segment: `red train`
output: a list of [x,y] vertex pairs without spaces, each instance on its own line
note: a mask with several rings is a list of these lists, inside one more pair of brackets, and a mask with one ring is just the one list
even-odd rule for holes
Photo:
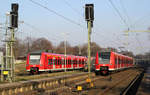
[[[83,69],[87,61],[87,58],[82,56],[67,55],[66,58],[64,58],[66,57],[62,54],[58,54],[50,53],[42,52],[40,53],[30,53],[27,55],[26,70],[33,74],[44,71],[57,71],[67,69],[67,70],[72,69]],[[65,60],[66,59],[66,63],[65,65]]]
[[118,70],[131,67],[132,65],[133,67],[133,58],[131,57],[126,56],[121,54],[119,54],[115,52],[111,52],[113,51],[109,52],[97,52],[95,62],[95,71],[96,75],[100,74],[104,74],[105,75],[109,73],[111,71]]

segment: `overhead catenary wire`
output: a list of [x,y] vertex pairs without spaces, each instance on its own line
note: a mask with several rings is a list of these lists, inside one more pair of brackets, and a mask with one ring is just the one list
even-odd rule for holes
[[73,11],[79,15],[80,14],[81,14],[78,10],[73,7],[72,6],[67,0],[63,0],[66,5],[70,7]]
[[131,20],[129,16],[125,7],[122,0],[119,0],[120,2],[121,7],[123,11],[124,15],[126,15],[127,19],[130,24],[129,26],[131,26]]
[[82,25],[73,20],[62,15],[51,9],[35,1],[31,0],[28,0],[35,4],[43,8],[52,13],[53,13],[58,16],[71,23],[77,25],[81,27],[84,27]]
[[[32,31],[38,33],[36,32],[41,33],[42,33],[38,28],[33,25],[28,23],[29,22],[24,21],[24,24],[29,27],[33,30],[35,31]],[[54,41],[56,41],[58,40],[54,37],[58,37],[56,38],[60,37],[55,35],[53,36],[51,36],[50,39]],[[31,34],[26,33],[22,32],[17,32],[20,33],[28,34],[26,35],[31,37]],[[49,38],[48,36],[47,38]]]
[[116,12],[117,13],[124,24],[126,26],[127,26],[128,29],[129,27],[129,26],[126,21],[123,17],[120,12],[117,8],[112,1],[113,0],[108,0]]
[[[64,16],[60,14],[53,10],[52,10],[45,6],[39,3],[32,0],[28,0],[35,4],[49,11],[50,12],[51,12],[60,17],[68,21],[81,27],[84,27],[82,25]],[[69,4],[68,6],[70,6]],[[115,43],[115,42],[114,41],[114,43]]]

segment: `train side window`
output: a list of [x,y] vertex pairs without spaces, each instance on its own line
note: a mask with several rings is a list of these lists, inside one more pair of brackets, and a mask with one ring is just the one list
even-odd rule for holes
[[55,64],[55,58],[53,58],[53,64]]
[[48,59],[48,65],[52,65],[53,64],[53,60],[52,59]]
[[117,64],[117,57],[115,57],[115,64]]
[[61,62],[63,65],[64,63],[64,59],[62,57]]
[[55,65],[59,64],[58,63],[58,59],[55,59]]
[[56,64],[60,65],[60,59],[58,59],[58,63]]
[[65,61],[66,59],[64,57],[64,64],[66,64]]
[[70,61],[70,66],[72,63],[71,58],[69,61]]
[[119,64],[121,64],[121,58],[119,58]]
[[74,64],[73,59],[71,59],[71,64]]
[[76,59],[76,64],[78,64],[78,59]]
[[85,61],[83,60],[85,59],[82,59],[82,63],[83,65]]
[[68,60],[68,64],[71,64],[71,60],[69,58]]
[[120,60],[120,64],[122,64],[122,59],[123,61],[122,57]]
[[79,59],[79,64],[81,64],[81,59]]
[[69,59],[67,59],[66,62],[66,64],[69,64]]
[[131,64],[131,59],[129,63]]
[[74,64],[76,64],[76,60],[74,58],[73,63]]

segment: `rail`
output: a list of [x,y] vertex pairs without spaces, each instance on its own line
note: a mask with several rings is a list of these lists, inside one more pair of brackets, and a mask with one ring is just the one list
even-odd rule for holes
[[140,74],[135,77],[127,87],[128,88],[126,88],[119,94],[122,95],[136,95],[136,93],[140,84],[142,79],[144,75],[144,71],[143,70]]

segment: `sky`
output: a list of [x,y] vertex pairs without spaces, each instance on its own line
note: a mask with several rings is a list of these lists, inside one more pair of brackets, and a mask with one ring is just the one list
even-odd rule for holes
[[[124,47],[123,50],[128,50],[134,52],[134,54],[138,54],[143,53],[150,51],[150,32],[129,32],[129,36],[125,36],[125,31],[129,29],[134,31],[142,31],[147,30],[150,26],[150,0],[0,0],[0,27],[4,27],[4,24],[6,20],[6,13],[11,12],[11,3],[19,3],[19,25],[18,30],[15,35],[16,36],[21,39],[23,39],[28,36],[35,38],[44,37],[50,40],[54,45],[58,45],[62,41],[67,40],[72,46],[77,45],[82,45],[83,43],[87,43],[88,36],[87,23],[84,17],[84,8],[85,4],[94,3],[94,25],[92,29],[91,41],[96,43],[102,47],[114,47],[118,49],[120,47]],[[5,29],[0,28],[1,33],[0,34],[0,39],[4,38]],[[36,3],[41,4],[44,8],[36,4]],[[36,2],[34,4],[32,1]]]

